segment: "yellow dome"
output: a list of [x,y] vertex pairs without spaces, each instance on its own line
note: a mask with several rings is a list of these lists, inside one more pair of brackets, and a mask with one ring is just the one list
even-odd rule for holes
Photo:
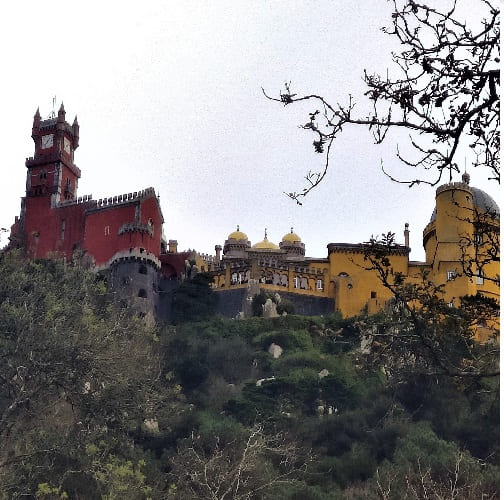
[[283,236],[282,241],[283,242],[290,242],[288,243],[300,242],[302,241],[300,237],[295,233],[293,232],[293,228],[291,228],[291,232]]
[[265,233],[264,240],[255,244],[254,244],[252,248],[256,249],[265,250],[279,250],[279,247],[267,239],[267,231],[265,228]]
[[264,240],[255,244],[254,244],[252,248],[256,249],[269,250],[277,250],[280,248],[279,247],[265,238]]
[[237,226],[237,230],[228,235],[228,240],[234,239],[240,241],[238,240],[243,240],[247,241],[248,240],[248,236],[244,233],[240,231],[239,226]]

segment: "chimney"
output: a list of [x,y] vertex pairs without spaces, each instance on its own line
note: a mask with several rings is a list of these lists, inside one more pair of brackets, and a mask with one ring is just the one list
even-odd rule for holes
[[169,240],[168,245],[168,253],[177,253],[178,241],[176,240]]
[[220,262],[221,258],[221,256],[222,246],[218,245],[215,246],[216,263]]
[[404,236],[405,246],[409,248],[409,235],[410,231],[409,230],[409,225],[410,224],[406,223],[405,224]]

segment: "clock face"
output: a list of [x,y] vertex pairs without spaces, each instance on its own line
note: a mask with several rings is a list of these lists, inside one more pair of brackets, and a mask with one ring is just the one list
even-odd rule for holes
[[66,137],[64,137],[63,143],[64,151],[69,154],[70,154],[71,150],[71,144],[68,138]]
[[43,149],[49,148],[53,146],[53,134],[49,134],[49,135],[42,136],[41,143],[42,150]]

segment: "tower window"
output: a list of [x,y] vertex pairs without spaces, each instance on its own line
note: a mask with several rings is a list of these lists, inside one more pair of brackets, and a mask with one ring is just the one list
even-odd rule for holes
[[484,274],[482,270],[478,270],[476,274],[476,284],[479,285],[483,285],[484,283]]
[[456,271],[452,270],[448,270],[450,271],[447,271],[447,281],[451,281],[455,280],[455,279],[457,275]]
[[298,277],[294,277],[293,282],[293,287],[295,288],[299,288],[299,279]]
[[370,298],[376,298],[377,296],[377,295],[376,291],[371,291]]
[[65,238],[66,225],[66,221],[64,220],[62,220],[61,225],[61,240],[64,240]]
[[475,233],[474,236],[474,243],[476,246],[481,245],[482,245],[483,241],[483,237],[481,233]]
[[107,236],[110,234],[110,225],[109,227],[108,225],[104,227],[104,235]]
[[143,298],[147,298],[147,293],[145,289],[140,289],[138,293],[138,297]]
[[323,290],[323,281],[320,279],[319,278],[316,282],[316,289],[319,290]]
[[139,272],[141,274],[145,274],[146,276],[147,272],[147,267],[143,264],[142,263],[139,267],[138,273]]

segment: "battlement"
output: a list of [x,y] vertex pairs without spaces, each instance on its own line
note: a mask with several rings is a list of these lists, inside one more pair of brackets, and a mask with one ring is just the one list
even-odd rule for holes
[[197,253],[196,255],[205,262],[210,263],[214,263],[216,259],[215,260],[215,255],[209,254]]
[[141,232],[149,234],[152,238],[154,235],[154,230],[152,224],[132,223],[124,223],[119,229],[118,233],[119,235],[130,232]]
[[161,262],[153,253],[149,252],[142,248],[131,248],[128,250],[120,251],[115,253],[109,260],[108,262],[102,265],[95,266],[93,270],[97,272],[108,269],[114,264],[119,264],[117,263],[135,261],[153,265],[158,271],[161,267]]
[[79,196],[78,198],[71,200],[66,200],[62,201],[61,200],[57,207],[63,207],[80,204],[93,202],[96,203],[92,198],[92,194],[88,194],[90,195]]
[[461,190],[465,191],[469,193],[472,193],[470,186],[464,182],[452,182],[438,187],[436,190],[436,196],[443,192],[453,190]]
[[129,193],[118,195],[112,197],[99,199],[96,202],[96,206],[92,208],[99,209],[126,204],[137,201],[140,201],[152,196],[156,196],[154,188],[150,187],[143,190],[136,192]]

